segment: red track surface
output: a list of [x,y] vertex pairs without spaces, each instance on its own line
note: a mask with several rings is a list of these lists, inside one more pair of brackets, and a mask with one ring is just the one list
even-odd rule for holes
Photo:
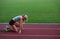
[[[13,32],[0,32],[0,39],[60,39],[60,24],[24,24],[24,29],[21,34],[20,34]],[[0,30],[1,30],[7,25],[9,24],[0,24]]]

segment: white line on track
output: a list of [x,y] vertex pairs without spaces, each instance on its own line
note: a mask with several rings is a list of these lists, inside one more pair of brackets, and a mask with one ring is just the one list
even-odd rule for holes
[[26,29],[45,29],[50,30],[48,29],[53,30],[51,29],[56,30],[60,30],[60,28],[23,28]]
[[11,35],[5,34],[1,34],[0,36],[60,36],[60,35]]
[[[59,24],[60,24],[60,23],[23,23],[26,24],[56,24],[54,25]],[[7,23],[0,23],[1,24],[9,24]]]

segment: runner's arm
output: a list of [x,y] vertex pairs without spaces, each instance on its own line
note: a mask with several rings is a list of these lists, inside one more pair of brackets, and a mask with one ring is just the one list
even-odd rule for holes
[[19,33],[21,33],[22,25],[23,27],[23,22],[22,17],[20,17],[19,26]]

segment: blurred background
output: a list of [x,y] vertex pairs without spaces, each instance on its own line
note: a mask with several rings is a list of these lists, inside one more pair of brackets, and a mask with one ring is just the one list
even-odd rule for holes
[[28,17],[29,20],[25,22],[30,23],[60,23],[60,0],[0,0],[0,23],[2,23],[9,22],[11,18],[16,17],[14,16],[20,15],[27,14],[29,18]]

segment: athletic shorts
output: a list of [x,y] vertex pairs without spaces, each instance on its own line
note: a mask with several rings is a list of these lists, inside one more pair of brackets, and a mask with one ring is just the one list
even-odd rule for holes
[[14,25],[15,21],[14,20],[10,20],[9,25],[12,25],[10,26]]

